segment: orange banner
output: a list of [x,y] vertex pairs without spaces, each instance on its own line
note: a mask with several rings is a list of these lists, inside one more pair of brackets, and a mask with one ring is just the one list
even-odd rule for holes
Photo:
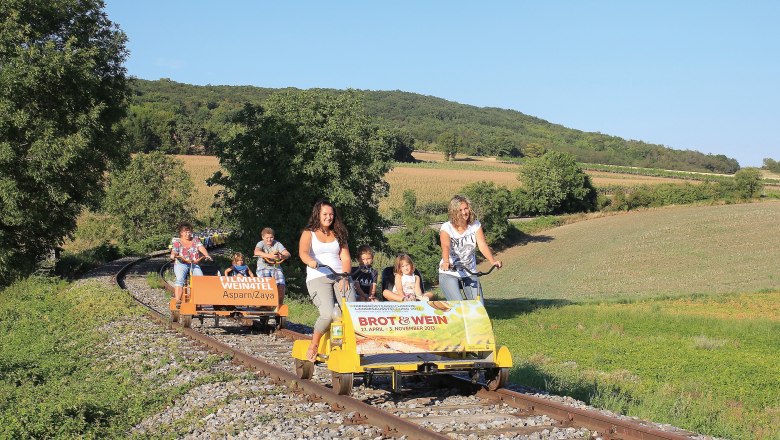
[[276,280],[272,277],[244,277],[238,276],[234,277],[216,276],[192,276],[191,281],[191,299],[197,305],[223,305],[246,306],[278,306],[279,300]]

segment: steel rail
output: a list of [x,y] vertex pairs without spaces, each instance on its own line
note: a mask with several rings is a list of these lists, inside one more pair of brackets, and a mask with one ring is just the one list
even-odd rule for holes
[[578,408],[538,397],[506,389],[491,391],[481,387],[476,395],[491,400],[497,400],[519,409],[535,414],[545,414],[563,422],[587,428],[600,434],[602,438],[610,439],[653,440],[691,440],[691,437],[643,425],[634,421],[611,417],[594,410]]
[[[185,328],[179,324],[170,322],[169,318],[140,301],[132,298],[147,308],[146,315],[166,328],[172,329],[218,353],[230,355],[235,363],[239,363],[263,376],[269,377],[273,382],[286,386],[295,392],[300,392],[310,397],[312,401],[326,401],[334,411],[354,412],[353,416],[345,419],[347,424],[356,424],[367,423],[381,428],[386,436],[406,436],[412,439],[450,439],[445,435],[431,430],[353,398],[347,396],[339,395],[329,388],[311,381],[300,379],[292,373],[279,367],[272,365],[190,328]],[[121,288],[127,289],[124,283],[125,273],[134,265],[155,255],[151,255],[128,263],[115,275],[115,280]],[[305,335],[297,334],[303,338],[308,339]],[[288,331],[284,333],[295,333]]]

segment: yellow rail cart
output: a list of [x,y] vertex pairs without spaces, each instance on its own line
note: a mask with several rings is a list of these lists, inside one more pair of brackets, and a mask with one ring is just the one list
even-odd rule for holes
[[[462,301],[377,302],[346,302],[346,292],[341,292],[340,305],[342,313],[341,319],[336,318],[319,342],[318,353],[315,362],[325,363],[331,372],[333,389],[340,394],[350,394],[355,376],[361,377],[370,386],[374,377],[382,375],[390,376],[393,391],[399,390],[404,376],[426,376],[464,372],[476,381],[482,373],[489,389],[494,390],[507,385],[512,361],[511,354],[506,347],[496,345],[491,322],[482,302],[478,300]],[[292,353],[297,377],[308,380],[313,376],[314,364],[306,356],[311,340],[299,340],[294,342]],[[347,273],[337,274],[337,280],[348,277]]]

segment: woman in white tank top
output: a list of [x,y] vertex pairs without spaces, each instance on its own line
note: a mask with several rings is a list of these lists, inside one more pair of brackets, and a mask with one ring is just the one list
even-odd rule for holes
[[486,240],[480,223],[475,217],[469,199],[463,196],[455,195],[450,201],[448,215],[450,220],[442,225],[440,231],[440,239],[442,254],[439,271],[439,281],[440,287],[446,298],[451,301],[464,299],[459,291],[462,285],[467,300],[472,300],[479,296],[484,304],[482,292],[478,277],[472,276],[463,270],[456,270],[456,266],[462,266],[476,273],[476,250],[478,249],[492,265],[501,268],[503,263],[499,260],[495,260]]
[[337,214],[333,205],[326,201],[319,201],[314,206],[308,223],[300,238],[299,245],[299,255],[303,263],[307,265],[307,274],[306,283],[309,295],[319,311],[319,316],[314,326],[312,341],[307,353],[309,360],[315,361],[320,340],[322,336],[329,328],[334,307],[338,307],[339,291],[349,289],[347,301],[355,301],[355,294],[348,279],[342,279],[337,286],[332,273],[328,270],[318,266],[325,265],[329,266],[338,273],[351,269],[351,259],[347,243],[347,231]]

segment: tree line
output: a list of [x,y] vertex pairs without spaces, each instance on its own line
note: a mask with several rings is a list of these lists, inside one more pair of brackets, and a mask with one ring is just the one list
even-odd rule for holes
[[[571,153],[578,161],[583,162],[703,172],[734,173],[740,168],[737,161],[724,155],[705,154],[697,151],[672,149],[661,145],[572,129],[512,110],[465,105],[434,97],[399,91],[321,90],[314,91],[336,94],[348,93],[359,95],[367,115],[379,125],[394,133],[402,150],[394,151],[397,160],[409,160],[412,147],[439,150],[452,156],[458,154],[515,157],[538,156],[548,149]],[[193,86],[165,79],[154,81],[135,79],[132,84],[133,91],[129,113],[124,122],[130,144],[134,151],[161,150],[168,153],[199,154],[215,154],[219,139],[229,128],[228,120],[246,104],[261,105],[275,92],[295,89],[274,89],[245,86]]]

